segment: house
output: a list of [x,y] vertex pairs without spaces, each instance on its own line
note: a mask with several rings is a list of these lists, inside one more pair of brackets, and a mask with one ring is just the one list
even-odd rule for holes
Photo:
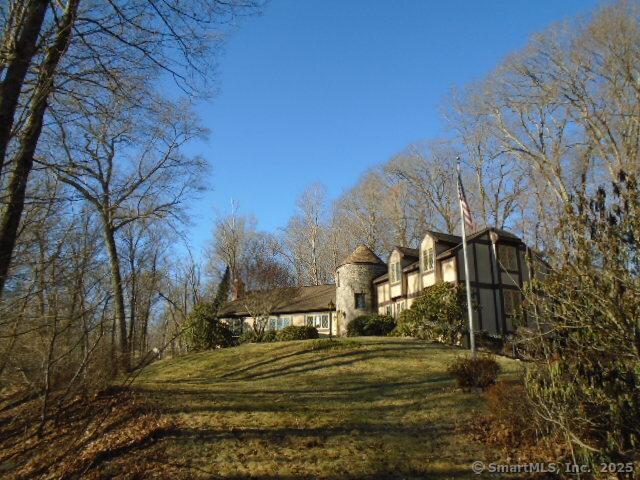
[[[521,301],[521,289],[530,278],[529,265],[536,265],[542,269],[543,263],[517,236],[505,230],[486,228],[467,236],[470,283],[473,306],[473,321],[476,330],[494,334],[505,334],[515,330],[514,316]],[[396,247],[389,256],[389,272],[375,279],[378,313],[386,313],[395,317],[410,306],[423,289],[440,281],[465,284],[465,273],[461,237],[431,231],[426,233],[418,249]]]
[[[321,335],[345,335],[347,323],[359,316],[373,313],[388,314],[397,318],[403,310],[409,308],[424,288],[441,281],[462,284],[466,282],[461,237],[434,231],[428,231],[417,249],[400,246],[394,248],[385,262],[366,246],[360,245],[338,267],[335,274],[335,284],[292,288],[285,291],[256,292],[245,295],[281,295],[270,311],[269,327],[277,330],[289,325],[315,325]],[[537,269],[544,268],[544,263],[515,235],[502,229],[486,228],[467,236],[470,281],[473,305],[473,320],[476,330],[496,335],[506,334],[515,330],[514,317],[521,300],[521,289]],[[251,297],[236,298],[222,309],[222,317],[237,328],[253,323],[248,305]]]
[[221,318],[231,325],[235,333],[239,333],[253,322],[252,314],[256,315],[255,311],[270,312],[267,329],[279,330],[291,325],[308,325],[315,326],[321,335],[328,335],[332,326],[335,334],[335,328],[332,324],[335,320],[336,290],[334,284],[328,285],[291,287],[261,292],[249,292],[234,298],[221,309],[220,314]]

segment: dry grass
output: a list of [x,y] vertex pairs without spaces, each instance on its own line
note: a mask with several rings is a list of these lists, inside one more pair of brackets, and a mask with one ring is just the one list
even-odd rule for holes
[[144,458],[133,463],[130,453],[152,442],[154,438],[162,432],[174,430],[169,417],[161,415],[143,396],[135,394],[128,389],[112,388],[98,393],[90,398],[77,397],[65,403],[62,409],[45,424],[42,431],[38,430],[39,399],[27,398],[13,405],[0,401],[0,478],[22,480],[38,478],[45,479],[76,478],[91,479],[112,478],[116,476],[131,478],[143,478],[147,472],[163,469],[165,462],[158,463],[157,458]]
[[[241,347],[190,355],[153,364],[139,379],[134,388],[157,401],[161,410],[175,427],[164,434],[153,444],[127,454],[138,459],[157,457],[167,459],[164,473],[175,478],[448,478],[472,477],[469,466],[472,461],[485,458],[486,451],[460,428],[485,404],[479,393],[461,393],[446,372],[447,365],[461,354],[460,350],[399,338],[361,338],[347,340],[337,346],[308,341],[245,345]],[[517,362],[501,359],[504,375],[513,374],[518,367]]]

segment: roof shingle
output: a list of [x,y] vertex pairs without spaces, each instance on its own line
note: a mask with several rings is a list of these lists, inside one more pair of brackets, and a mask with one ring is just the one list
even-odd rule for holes
[[344,259],[340,266],[347,264],[378,264],[385,265],[385,263],[368,247],[364,245],[359,245],[348,257]]
[[[284,291],[286,300],[282,300],[279,304],[274,307],[272,314],[300,313],[316,311],[328,311],[330,301],[335,305],[336,299],[336,290],[334,284],[326,285],[294,287],[279,289]],[[220,317],[224,318],[231,317],[242,317],[249,316],[244,302],[241,298],[230,302],[223,306],[219,313]],[[274,290],[262,292],[247,292],[244,296],[257,295],[269,295],[274,293]]]

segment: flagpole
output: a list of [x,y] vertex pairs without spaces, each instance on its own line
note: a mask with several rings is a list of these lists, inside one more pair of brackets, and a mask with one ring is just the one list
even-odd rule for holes
[[460,157],[457,157],[458,189],[461,219],[462,240],[463,248],[465,278],[467,305],[467,309],[469,328],[469,337],[471,353],[473,359],[476,359],[475,337],[473,323],[473,309],[471,301],[471,291],[469,270],[468,263],[466,232],[466,228],[461,193],[462,195]]

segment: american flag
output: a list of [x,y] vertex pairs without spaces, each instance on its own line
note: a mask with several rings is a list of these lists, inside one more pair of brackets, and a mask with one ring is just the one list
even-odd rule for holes
[[465,225],[465,229],[467,234],[471,233],[475,230],[475,226],[469,205],[467,201],[461,177],[460,169],[458,165],[458,174],[457,178],[459,199],[461,206],[462,213],[464,218]]

